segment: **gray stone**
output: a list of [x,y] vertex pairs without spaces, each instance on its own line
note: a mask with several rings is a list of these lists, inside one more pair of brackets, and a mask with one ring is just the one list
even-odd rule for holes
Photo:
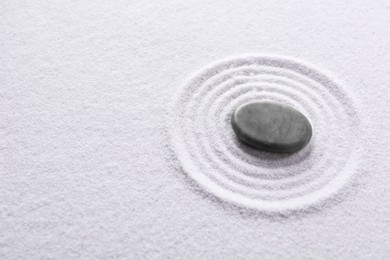
[[295,109],[281,104],[270,102],[264,102],[259,101],[245,104],[236,109],[233,113],[231,123],[234,131],[239,139],[250,146],[267,151],[281,153],[290,153],[298,151],[308,144],[312,135],[312,128],[308,119],[301,113]]

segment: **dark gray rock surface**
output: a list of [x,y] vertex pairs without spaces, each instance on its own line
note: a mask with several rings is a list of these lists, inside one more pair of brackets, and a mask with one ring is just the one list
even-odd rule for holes
[[256,148],[267,151],[281,153],[290,153],[298,151],[308,144],[312,135],[312,128],[308,119],[301,113],[295,109],[281,104],[270,102],[259,101],[245,104],[236,109],[233,114],[231,122],[234,131],[239,139],[249,145]]

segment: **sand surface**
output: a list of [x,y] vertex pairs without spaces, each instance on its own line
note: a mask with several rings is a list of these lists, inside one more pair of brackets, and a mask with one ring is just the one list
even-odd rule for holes
[[[390,31],[390,2],[386,1],[235,1],[1,1],[0,9],[0,259],[390,259]],[[239,143],[230,126],[230,112],[245,102],[258,99],[281,102],[297,109],[310,119],[313,126],[313,137],[309,145],[299,152],[290,156],[262,153]]]

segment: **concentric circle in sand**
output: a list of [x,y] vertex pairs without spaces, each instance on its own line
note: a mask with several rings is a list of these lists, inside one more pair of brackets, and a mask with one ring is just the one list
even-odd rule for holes
[[[183,85],[173,103],[171,114],[170,130],[172,146],[186,174],[208,192],[224,200],[243,207],[269,212],[278,212],[302,209],[319,203],[335,195],[347,183],[354,172],[359,158],[358,140],[359,116],[348,93],[337,82],[311,66],[288,58],[252,55],[224,59],[207,67],[197,73]],[[297,153],[290,155],[273,154],[253,149],[238,141],[230,125],[231,114],[239,105],[256,100],[280,102],[295,108],[307,116],[313,127],[313,137],[309,145]]]

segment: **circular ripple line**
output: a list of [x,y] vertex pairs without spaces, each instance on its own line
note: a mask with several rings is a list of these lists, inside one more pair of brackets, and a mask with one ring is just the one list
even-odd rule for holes
[[[238,89],[236,88],[230,88],[230,86],[228,86],[224,85],[225,88],[222,88],[218,89],[220,93],[219,94],[219,95],[224,96],[230,92]],[[298,110],[302,111],[302,107],[298,104],[295,102],[292,106],[297,108]],[[215,108],[215,103],[217,103],[217,105],[220,105],[222,102],[215,100],[217,101],[211,106]],[[291,102],[288,102],[288,100],[284,100],[283,104],[284,103],[288,103],[287,104],[291,105]],[[287,97],[292,97],[296,95],[292,93],[291,94],[286,96]],[[217,96],[212,97],[213,101],[215,99],[219,99],[219,97]],[[310,112],[310,116],[313,117],[316,115]],[[325,111],[322,106],[323,113],[320,114],[324,114],[327,112]],[[239,84],[240,86],[242,85],[241,82],[240,83],[236,83],[237,87]],[[224,106],[227,104],[221,104],[225,107],[230,108],[229,106]],[[284,84],[288,86],[290,84],[285,82]],[[210,96],[206,99],[209,101],[210,100]],[[239,92],[243,89],[240,88],[238,91]],[[214,118],[210,119],[211,121],[215,120]],[[233,147],[234,149],[234,145],[229,147]],[[303,98],[304,98],[302,95],[300,96]],[[311,98],[314,100],[312,96]],[[211,104],[207,104],[205,105],[209,105]],[[229,111],[230,113],[233,111]],[[318,101],[318,100],[319,99],[315,100]],[[258,155],[259,154],[255,155],[258,156]],[[293,90],[292,88],[291,90]],[[278,91],[280,91],[279,89]],[[320,99],[319,101],[321,101]],[[223,102],[225,102],[224,100]],[[203,104],[204,106],[204,103]],[[326,110],[326,107],[325,108]],[[209,127],[208,128],[209,130]]]
[[[281,91],[280,89],[273,93],[271,91],[269,94],[267,88],[261,86],[263,94],[266,93],[268,94],[267,100],[276,95],[279,98],[275,101],[287,101],[281,103],[286,103],[291,106],[301,108],[298,104],[295,104],[297,100],[296,100],[298,96],[294,97],[295,93],[290,93],[289,95],[295,103],[291,103],[291,101],[286,99],[277,92]],[[236,157],[240,157],[240,154],[237,154],[237,149],[231,149],[234,150],[231,155],[229,152],[226,156],[227,158],[226,163],[231,163],[231,162],[235,163],[240,164],[240,162],[236,160]],[[219,129],[218,128],[214,129],[213,124],[208,123],[210,124],[206,127],[212,131],[217,131],[224,128],[225,130],[226,126],[220,127],[222,126],[218,125]],[[240,101],[240,105],[241,104],[246,102],[241,102],[240,98],[246,96],[249,98],[253,97],[255,94],[250,93],[248,94],[243,94],[238,98],[234,99]],[[226,115],[226,109],[222,111],[223,117],[230,118],[231,112],[229,112],[229,116]],[[248,86],[241,85],[240,89],[237,91],[242,91],[244,88],[248,90]],[[214,122],[217,119],[209,115],[210,121]],[[316,118],[312,115],[315,111],[318,115],[319,110],[310,112],[312,118]],[[252,170],[254,168],[261,169],[261,165],[256,165],[256,168],[251,166]],[[268,168],[267,173],[272,172],[273,168]],[[213,116],[219,115],[221,112],[216,113],[214,110]],[[227,146],[233,148],[237,145],[232,145]],[[290,167],[283,167],[283,169],[288,170]],[[302,97],[302,102],[308,102],[303,99]],[[264,86],[268,85],[268,83],[265,83]],[[302,111],[305,109],[300,109],[298,110]],[[326,118],[330,118],[327,115]],[[227,121],[223,122],[227,124]],[[227,91],[228,95],[230,93]],[[218,144],[220,142],[215,142]],[[223,139],[223,136],[220,137]],[[230,124],[230,120],[228,123]],[[210,109],[213,110],[213,108]]]
[[[220,95],[223,96],[228,92],[229,92],[229,89],[226,89],[222,88],[222,91],[218,90],[220,93],[221,91]],[[295,103],[295,106],[292,107],[300,108],[299,110],[303,111],[302,110],[300,105]],[[229,160],[233,160],[234,162],[234,158],[232,157],[231,157],[225,162],[229,163]],[[236,85],[239,86],[243,86],[241,83],[243,82],[237,82]],[[213,132],[214,130],[213,128],[212,130],[209,124],[207,127],[206,125],[206,129],[211,129]],[[215,119],[209,116],[210,120],[211,121],[215,121]],[[291,97],[295,95],[291,93],[290,95],[287,95],[287,97],[289,96]],[[219,104],[222,102],[218,102],[218,100],[214,100],[216,101],[215,103]],[[215,104],[212,104],[212,110],[214,106],[215,109]],[[285,100],[287,104],[292,103]],[[209,102],[210,98],[209,95],[207,99]],[[214,97],[213,99],[220,98],[218,97]],[[209,106],[211,104],[206,104],[206,106]],[[268,169],[268,171],[271,171],[273,169]],[[243,90],[240,87],[239,91]],[[316,115],[311,114],[312,117]],[[205,102],[200,105],[204,105]],[[200,109],[200,112],[202,112],[202,109]],[[231,146],[229,147],[233,147],[235,146]],[[211,157],[212,155],[211,153],[211,155],[209,154]],[[258,166],[259,168],[259,165],[255,165]],[[226,85],[223,86],[226,87]],[[266,98],[269,99],[269,98],[270,97]],[[210,125],[213,126],[213,124]],[[215,143],[218,144],[218,143],[219,142]],[[288,85],[287,83],[286,85]],[[225,105],[224,103],[223,105]],[[225,94],[222,94],[223,93]],[[199,113],[199,110],[198,111]]]
[[[233,178],[234,181],[238,183],[242,183],[243,180],[241,180],[235,176],[231,176],[230,178]],[[202,154],[203,153],[207,154],[207,157],[213,157],[207,150],[202,150]],[[284,190],[279,191],[280,194],[285,193],[286,185],[283,186]],[[222,169],[227,173],[229,172],[229,169]],[[256,183],[247,184],[250,186],[248,187],[250,187],[254,185]],[[290,193],[291,194],[292,194],[292,190],[291,189],[286,191]],[[210,129],[211,128],[209,124],[207,127],[206,125],[206,129]],[[235,186],[236,189],[240,189],[242,187],[239,187]],[[202,140],[201,139],[201,143],[207,143]],[[314,185],[312,184],[310,186],[312,189]],[[272,186],[268,189],[273,190]],[[238,86],[242,86],[242,85],[237,83]],[[229,163],[229,160],[227,160],[225,162]],[[330,163],[329,162],[328,167],[332,164]],[[307,180],[307,177],[312,177],[310,176],[305,176]],[[284,182],[280,181],[278,181],[282,184]],[[214,143],[209,141],[208,143]],[[219,159],[214,157],[213,160],[214,159]],[[301,185],[297,185],[297,187],[299,186],[303,186]],[[213,163],[213,161],[209,162],[212,163]],[[249,188],[246,189],[249,191]],[[243,82],[238,82],[241,83]],[[215,102],[218,103],[220,102]],[[225,84],[224,86],[226,86]],[[194,149],[196,149],[195,147]],[[231,157],[230,159],[232,159]],[[222,165],[223,167],[223,164]]]
[[236,186],[236,188],[237,188],[237,187]]
[[[282,212],[298,210],[317,205],[336,195],[348,182],[355,171],[361,156],[358,131],[360,122],[359,115],[348,92],[335,81],[310,65],[289,58],[257,55],[246,55],[226,59],[210,65],[197,73],[183,85],[173,102],[170,114],[170,142],[185,173],[205,190],[216,197],[239,206],[267,212]],[[230,115],[240,105],[253,100],[270,100],[286,104],[296,108],[307,115],[313,126],[313,138],[307,147],[292,155],[278,155],[255,150],[239,142],[230,126]]]
[[[211,132],[212,131],[219,130],[217,129],[212,129],[212,124],[207,126],[207,129],[210,129]],[[226,161],[228,164],[229,160],[233,160],[234,162],[234,157],[230,157],[228,161],[227,159]],[[209,116],[210,120],[208,121],[212,121],[216,120],[210,117]],[[328,163],[328,169],[330,165],[331,166],[332,162]],[[312,184],[310,184],[310,185],[312,189],[314,185]],[[328,120],[329,122],[329,116],[326,116],[326,118],[328,118],[327,122]],[[269,93],[270,96],[274,95],[272,94],[274,93]],[[291,93],[289,96],[293,96],[294,94]],[[270,172],[270,170],[269,168],[267,172]],[[213,156],[209,154],[208,154],[208,156]],[[306,177],[311,177],[312,175],[308,176]],[[284,181],[278,181],[281,183]],[[235,147],[233,146],[227,146],[230,147]],[[223,127],[219,129],[223,129],[224,129]],[[279,193],[283,192],[285,191],[281,191]],[[278,100],[279,102],[282,100]],[[266,98],[269,99],[269,98],[270,97]],[[242,89],[241,87],[240,90]],[[220,102],[215,102],[218,103]],[[322,121],[324,121],[323,119]],[[319,179],[318,177],[317,179]]]

